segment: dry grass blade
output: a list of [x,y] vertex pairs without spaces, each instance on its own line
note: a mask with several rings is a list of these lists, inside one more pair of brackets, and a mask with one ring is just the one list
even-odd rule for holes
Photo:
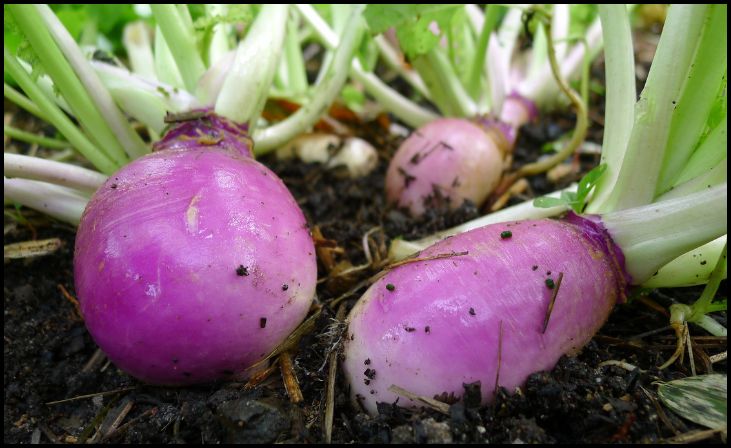
[[[335,389],[335,383],[337,371],[337,363],[338,351],[336,347],[331,352],[328,358],[328,373],[326,395],[325,416],[323,429],[324,433],[325,443],[330,444],[332,440],[332,434],[334,415]],[[336,321],[342,321],[345,315],[345,307],[342,303],[336,314]]]
[[249,368],[248,371],[256,371],[262,368],[266,362],[284,352],[295,348],[302,336],[311,332],[315,327],[316,322],[322,311],[322,307],[316,311],[302,323],[278,346],[264,358]]
[[610,366],[614,366],[622,368],[628,371],[635,371],[637,368],[639,372],[646,372],[634,365],[624,361],[616,360],[608,360],[598,364],[599,367]]
[[245,384],[244,387],[245,390],[250,390],[262,383],[265,380],[279,368],[278,362],[278,358],[277,358],[265,369],[252,375]]
[[555,301],[562,282],[563,276],[563,272],[560,272],[557,281],[553,290],[552,294],[547,310],[545,318],[543,324],[542,333],[545,334],[553,308],[554,308]]
[[106,438],[116,430],[132,409],[134,405],[134,401],[126,397],[118,406],[108,412],[103,421],[92,438],[91,437],[86,443],[96,443]]
[[302,402],[304,398],[301,391],[292,362],[291,357],[289,352],[285,351],[278,356],[279,364],[285,388],[291,402],[296,404]]
[[106,356],[101,349],[97,348],[92,356],[82,368],[82,372],[90,372],[97,368],[97,366],[103,362]]
[[698,442],[711,438],[717,434],[721,434],[725,435],[727,431],[727,427],[725,426],[722,428],[703,430],[697,430],[682,434],[666,439],[659,441],[661,443],[686,444]]
[[391,392],[404,397],[420,403],[430,408],[446,415],[449,415],[449,405],[434,399],[418,395],[411,392],[396,385],[392,385],[387,389]]
[[58,250],[62,245],[60,238],[50,238],[50,239],[22,242],[9,244],[4,246],[4,259],[18,259],[46,255],[50,254]]
[[77,314],[79,318],[83,321],[83,315],[81,311],[80,304],[77,299],[70,294],[65,288],[62,284],[58,284],[57,286],[66,300],[68,300],[74,307]]
[[464,251],[460,252],[455,252],[439,254],[431,256],[410,258],[405,259],[388,265],[384,267],[384,271],[387,271],[403,265],[417,262],[434,260],[454,257],[468,255],[470,251]]
[[115,390],[90,394],[83,395],[61,400],[44,403],[47,405],[51,405],[69,402],[78,400],[82,399],[91,398],[99,396],[104,396],[121,393],[121,392],[125,392],[137,389],[138,386],[133,386],[131,387],[123,388]]
[[104,442],[119,434],[121,434],[134,424],[144,418],[148,416],[155,415],[158,411],[158,407],[154,407],[147,410],[138,416],[132,419],[123,425],[119,426],[116,430],[110,432],[101,439],[101,442]]

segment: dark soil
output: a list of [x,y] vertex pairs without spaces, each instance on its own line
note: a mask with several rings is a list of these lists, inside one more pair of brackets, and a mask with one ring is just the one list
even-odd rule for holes
[[[116,443],[322,442],[328,355],[331,349],[335,312],[326,304],[376,271],[371,269],[319,284],[318,295],[321,314],[314,329],[303,337],[292,359],[305,401],[291,404],[278,371],[250,390],[241,383],[222,383],[182,388],[153,387],[139,383],[102,359],[94,360],[96,349],[72,303],[60,291],[59,284],[73,293],[72,256],[74,229],[27,212],[38,238],[59,237],[65,242],[61,250],[50,256],[6,263],[4,277],[4,386],[4,442],[9,443],[94,441]],[[671,300],[692,301],[701,289],[650,292],[644,299],[618,306],[602,330],[577,357],[564,357],[552,372],[535,373],[519,391],[499,390],[492,406],[480,407],[475,403],[477,385],[467,386],[466,398],[451,405],[449,416],[431,410],[409,411],[384,404],[377,418],[358,412],[349,403],[346,384],[337,376],[332,442],[414,443],[433,442],[469,442],[622,443],[655,442],[698,428],[659,406],[653,382],[689,376],[687,363],[661,371],[656,368],[671,354],[675,342],[670,328],[639,339],[640,334],[667,327],[668,318],[646,304],[653,302],[668,306]],[[455,212],[435,211],[418,222],[386,206],[382,191],[385,165],[397,141],[382,141],[383,131],[376,122],[361,126],[360,133],[378,145],[383,159],[378,169],[366,178],[352,181],[322,167],[264,159],[289,186],[313,226],[317,226],[325,239],[334,241],[343,253],[334,253],[331,266],[320,265],[320,277],[333,276],[339,269],[364,263],[362,236],[377,225],[382,231],[372,233],[374,253],[383,252],[392,237],[417,238],[478,216],[477,208],[467,204]],[[549,123],[524,129],[515,160],[527,159],[544,143],[571,126],[571,117],[552,117]],[[705,342],[699,339],[695,343],[698,370],[711,371],[710,364],[701,361],[725,348],[725,341]],[[28,226],[10,224],[4,243],[32,239],[33,233]],[[542,177],[532,180],[530,195],[536,195],[557,187]],[[634,370],[599,364],[609,360],[622,360],[639,368]],[[594,163],[593,156],[582,156],[582,171]],[[343,302],[346,312],[357,300],[357,293]],[[726,372],[726,361],[712,365],[714,370]],[[594,130],[592,138],[600,141],[600,130]],[[692,329],[693,336],[703,335],[702,330]],[[77,398],[56,404],[50,402]]]

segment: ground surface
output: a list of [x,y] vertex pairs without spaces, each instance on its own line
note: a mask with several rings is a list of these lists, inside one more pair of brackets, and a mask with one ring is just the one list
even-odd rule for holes
[[[339,307],[330,308],[327,304],[376,271],[367,269],[352,275],[323,281],[318,288],[318,302],[322,309],[313,329],[304,335],[292,356],[304,401],[291,404],[278,369],[252,389],[232,382],[181,388],[150,387],[135,380],[101,358],[73,304],[62,295],[59,284],[74,295],[72,268],[74,229],[27,211],[32,227],[6,220],[5,243],[58,236],[65,244],[55,255],[4,263],[4,443],[60,442],[157,443],[289,442],[316,443],[324,441],[326,389],[333,320]],[[667,319],[653,304],[667,307],[672,300],[693,301],[701,289],[651,291],[642,299],[617,307],[598,335],[575,357],[563,357],[553,371],[534,374],[520,391],[498,391],[492,406],[480,407],[474,405],[475,387],[468,388],[464,400],[452,404],[447,415],[431,410],[407,411],[385,405],[376,418],[357,411],[350,405],[342,375],[336,376],[332,442],[415,443],[433,442],[652,443],[703,428],[677,417],[658,403],[654,382],[689,376],[688,364],[676,364],[663,371],[656,369],[672,352],[675,340]],[[378,146],[381,158],[377,170],[361,180],[350,180],[318,166],[264,159],[285,181],[304,210],[310,226],[319,228],[322,237],[343,250],[329,267],[320,257],[320,279],[346,267],[365,263],[362,236],[373,229],[374,254],[396,236],[416,238],[478,216],[476,207],[466,206],[453,213],[435,211],[419,222],[386,206],[382,190],[385,167],[398,141],[385,138],[381,121],[356,126],[354,131]],[[523,130],[515,157],[517,165],[536,158],[542,146],[572,127],[572,116],[551,116]],[[698,372],[726,372],[726,361],[710,365],[707,355],[725,351],[726,339],[703,338],[704,331],[692,327]],[[597,161],[590,153],[576,160],[579,171],[552,182],[538,175],[523,194],[525,199],[563,186],[576,179]],[[593,106],[590,141],[601,143],[601,105]],[[362,289],[342,302],[342,312],[350,310]],[[602,366],[603,362],[620,360],[637,367]],[[718,317],[725,326],[725,313]],[[706,441],[721,441],[716,435]]]
[[[39,237],[61,237],[65,245],[55,255],[4,264],[4,386],[4,441],[9,442],[98,440],[108,442],[322,442],[327,360],[331,340],[322,336],[336,314],[325,306],[314,330],[304,336],[293,361],[305,401],[291,405],[278,371],[250,391],[241,382],[182,388],[163,388],[143,385],[102,360],[92,361],[96,349],[73,305],[59,291],[60,284],[73,294],[72,260],[73,228],[38,218],[35,227]],[[668,326],[666,317],[639,301],[618,307],[598,335],[576,358],[563,358],[552,372],[534,374],[520,392],[509,396],[502,391],[493,405],[477,409],[459,401],[451,406],[449,416],[433,411],[413,412],[384,407],[380,416],[374,418],[355,411],[348,403],[345,383],[337,377],[332,441],[340,442],[413,442],[436,441],[473,442],[654,442],[697,428],[666,411],[660,416],[653,382],[686,376],[688,367],[675,365],[663,372],[655,369],[673,350],[672,330],[637,339],[632,337]],[[335,258],[356,265],[365,262],[361,241],[366,232],[379,225],[385,242],[398,235],[414,238],[477,216],[475,207],[464,207],[454,214],[435,213],[416,223],[399,211],[387,208],[381,191],[385,162],[369,177],[352,181],[316,165],[285,163],[270,158],[265,161],[286,181],[313,225],[317,225],[325,238],[335,241],[346,253]],[[534,126],[524,131],[517,155],[527,154],[561,131],[562,117],[555,117],[550,125]],[[326,304],[373,271],[365,271],[346,280],[323,282],[318,289],[319,303]],[[647,298],[667,306],[669,297],[690,300],[700,290],[652,292]],[[32,238],[30,230],[18,224],[6,236],[5,243]],[[726,342],[697,340],[697,352],[717,353]],[[599,364],[609,360],[622,360],[638,367],[640,371]],[[542,178],[533,181],[533,195],[554,186]],[[49,402],[91,394],[117,392],[55,404]],[[362,127],[365,136],[379,135],[377,123]],[[385,161],[396,142],[380,142]],[[725,362],[712,366],[717,371],[726,371]],[[343,305],[349,310],[357,294]],[[321,277],[325,277],[325,266],[320,265]]]

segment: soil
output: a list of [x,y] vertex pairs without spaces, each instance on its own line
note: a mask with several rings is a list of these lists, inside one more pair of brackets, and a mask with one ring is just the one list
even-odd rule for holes
[[[454,212],[439,207],[419,221],[386,205],[382,189],[386,164],[399,140],[384,137],[383,119],[357,125],[355,132],[379,148],[380,166],[366,178],[353,180],[319,166],[266,158],[262,161],[280,175],[299,202],[313,230],[318,227],[330,256],[320,254],[318,300],[310,314],[320,313],[313,328],[306,332],[290,355],[304,400],[292,403],[278,369],[251,388],[242,382],[223,382],[191,387],[175,388],[148,386],[123,373],[99,354],[73,303],[61,292],[62,287],[74,296],[72,265],[74,228],[24,210],[27,224],[5,219],[5,243],[54,237],[62,239],[62,248],[49,256],[9,261],[4,266],[4,443],[274,443],[323,443],[329,358],[342,325],[334,324],[339,306],[331,307],[331,302],[378,271],[372,267],[343,277],[335,274],[366,262],[362,239],[370,231],[374,258],[383,257],[392,237],[418,238],[476,217],[481,211],[467,203]],[[552,371],[536,373],[517,391],[497,390],[492,405],[479,406],[479,384],[466,385],[464,398],[450,404],[448,415],[430,409],[406,410],[384,403],[375,418],[357,410],[349,403],[348,388],[339,372],[336,378],[332,443],[654,443],[703,428],[675,415],[659,403],[655,382],[690,376],[688,360],[660,371],[657,367],[673,352],[675,340],[664,311],[674,300],[690,304],[700,294],[701,288],[649,291],[614,310],[605,326],[576,357],[563,357]],[[516,152],[516,166],[536,158],[544,145],[572,128],[573,116],[555,115],[523,128]],[[726,372],[726,360],[711,365],[707,355],[726,351],[726,339],[703,338],[703,330],[691,327],[697,372]],[[563,187],[596,163],[596,155],[584,154],[574,161],[579,169],[556,184],[541,175],[530,180],[530,188],[512,203]],[[353,306],[363,287],[342,301],[341,315]],[[601,124],[594,120],[588,140],[601,143]],[[604,115],[598,100],[592,112],[595,117]],[[624,361],[632,367],[601,364],[608,361]],[[721,442],[720,435],[711,435],[705,442]],[[715,315],[726,326],[726,313]]]

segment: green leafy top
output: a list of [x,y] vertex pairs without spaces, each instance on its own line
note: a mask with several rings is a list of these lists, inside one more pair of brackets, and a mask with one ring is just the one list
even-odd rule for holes
[[364,15],[370,29],[375,34],[381,33],[391,28],[395,28],[398,39],[402,49],[410,60],[416,57],[427,53],[439,43],[440,35],[435,33],[431,28],[432,23],[436,23],[440,33],[448,29],[453,16],[462,5],[408,4],[391,5],[387,4],[370,4],[366,9]]

